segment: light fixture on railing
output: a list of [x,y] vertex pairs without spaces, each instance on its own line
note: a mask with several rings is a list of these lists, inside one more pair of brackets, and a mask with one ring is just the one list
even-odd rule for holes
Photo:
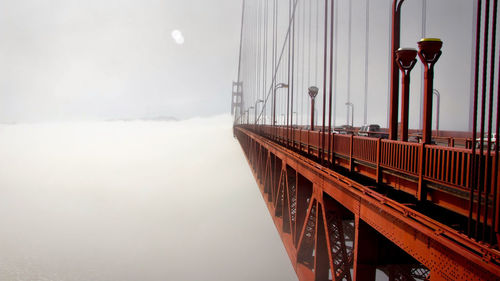
[[408,139],[409,110],[409,102],[410,80],[410,73],[417,61],[416,57],[417,55],[417,50],[413,48],[399,48],[396,52],[396,62],[398,66],[402,73],[402,81],[401,118],[401,141],[407,141]]
[[284,83],[278,83],[275,87],[275,89],[282,88],[288,88],[289,86],[288,84]]
[[418,43],[419,50],[418,53],[420,59],[424,65],[425,69],[424,82],[424,90],[423,123],[423,143],[429,144],[431,143],[432,125],[431,123],[432,119],[432,101],[433,89],[434,67],[435,64],[438,60],[442,53],[441,49],[443,44],[441,40],[437,38],[422,38]]
[[257,108],[259,103],[263,103],[265,101],[261,99],[258,99],[255,103],[255,117],[254,115],[255,120],[254,124],[257,125]]
[[[346,102],[345,105],[349,107],[350,105],[351,107],[351,127],[354,127],[354,121],[353,123],[354,113],[354,104],[350,102]],[[347,124],[348,126],[348,122],[346,122]]]
[[314,112],[315,98],[317,95],[319,91],[318,87],[312,86],[308,88],[308,93],[311,99],[311,130],[314,130]]
[[272,125],[275,126],[276,124],[276,89],[283,88],[288,88],[289,86],[288,84],[284,83],[277,83],[274,88],[273,98],[272,119]]

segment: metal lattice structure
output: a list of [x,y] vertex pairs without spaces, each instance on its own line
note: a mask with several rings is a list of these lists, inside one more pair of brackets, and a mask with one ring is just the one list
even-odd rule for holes
[[[447,76],[439,74],[434,65],[455,67],[443,46],[447,43],[435,38],[416,40],[418,49],[400,47],[406,26],[404,8],[414,0],[381,0],[375,8],[369,1],[311,0],[244,0],[238,80],[233,83],[232,111],[235,117],[234,134],[241,145],[297,275],[300,280],[375,280],[377,274],[386,275],[389,280],[500,280],[500,188],[498,159],[500,64],[497,28],[498,0],[482,0],[447,3],[429,0],[422,1],[422,31],[427,27],[426,11],[435,9],[443,14],[442,22],[452,18],[454,11],[450,5],[470,5],[470,33],[466,36],[471,47],[452,52],[468,58],[470,73],[467,79]],[[452,118],[469,117],[468,130],[439,130],[439,118],[433,131],[433,97],[440,98],[436,85],[445,88],[466,81],[470,87],[461,87],[462,95],[471,101],[463,109],[446,108],[443,113],[450,113]],[[387,99],[387,128],[370,131],[371,126],[356,127],[354,121],[354,105],[356,86],[365,103],[363,124],[367,124],[369,93],[382,93],[374,99]],[[416,79],[415,68],[421,71],[421,95],[420,128],[411,128],[410,93],[416,92],[410,85],[410,76]],[[370,27],[373,17],[385,11],[388,18],[383,32]],[[369,83],[369,75],[388,78],[385,84]],[[364,44],[352,44],[354,35],[361,38],[359,30],[364,25]],[[353,53],[363,56],[364,67],[353,63]],[[346,106],[346,118],[340,117],[338,103]],[[378,50],[375,45],[387,39],[387,49]],[[384,66],[376,63],[382,56],[389,63]],[[369,36],[373,32],[380,35],[375,39]],[[336,126],[336,122],[346,122],[342,127]],[[345,81],[347,88],[339,87]]]

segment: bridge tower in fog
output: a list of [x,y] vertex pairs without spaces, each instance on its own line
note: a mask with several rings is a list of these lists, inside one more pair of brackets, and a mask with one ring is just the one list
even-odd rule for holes
[[244,0],[238,78],[233,84],[232,111],[234,115],[234,134],[240,143],[299,280],[500,280],[500,189],[498,152],[500,81],[498,34],[498,0],[457,1],[453,0],[383,0],[369,6],[369,0]]

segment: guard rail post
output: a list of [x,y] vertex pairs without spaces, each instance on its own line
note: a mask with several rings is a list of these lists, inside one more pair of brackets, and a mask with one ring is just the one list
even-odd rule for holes
[[418,180],[417,199],[420,201],[425,201],[427,196],[426,191],[424,179],[425,163],[425,144],[421,143],[419,147],[419,151],[418,170]]

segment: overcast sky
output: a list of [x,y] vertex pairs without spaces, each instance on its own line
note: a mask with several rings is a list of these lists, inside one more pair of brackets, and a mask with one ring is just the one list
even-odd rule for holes
[[[236,79],[242,1],[236,0],[121,0],[87,0],[19,0],[0,2],[0,103],[0,122],[26,122],[72,120],[88,120],[171,116],[181,119],[197,116],[209,116],[228,112],[230,107],[231,81]],[[473,1],[465,0],[427,1],[425,25],[422,25],[422,0],[405,2],[402,17],[402,46],[414,47],[422,35],[442,38],[444,42],[443,55],[437,65],[435,88],[441,92],[441,129],[464,130],[468,128],[470,91]],[[390,0],[384,0],[370,6],[370,38],[367,122],[386,125],[388,86],[388,61]],[[350,87],[350,99],[355,105],[355,123],[362,126],[364,113],[364,64],[365,0],[353,0],[352,27],[352,77]],[[348,9],[346,0],[338,0],[338,23],[339,57],[335,123],[340,124],[346,123],[347,77],[346,70]],[[410,127],[419,128],[421,120],[421,66],[419,62],[412,74],[412,87],[410,105]],[[249,6],[255,5],[256,1],[247,1]]]
[[[390,29],[392,0],[335,0],[335,8],[334,57],[334,116],[333,120],[336,125],[345,124],[350,119],[345,102],[352,102],[354,109],[354,125],[373,124],[387,125],[389,87]],[[468,0],[414,0],[405,2],[402,6],[401,25],[401,47],[417,48],[417,42],[423,37],[441,38],[443,42],[443,53],[435,67],[434,88],[440,92],[440,108],[439,121],[441,130],[468,130],[471,93],[471,57],[475,54],[470,50],[473,45],[474,1]],[[323,40],[324,0],[312,0],[310,1],[298,1],[295,20],[296,24],[294,54],[294,79],[288,78],[287,59],[282,61],[276,78],[277,82],[293,83],[294,107],[301,124],[309,124],[308,104],[302,106],[297,102],[302,101],[308,102],[307,87],[317,85],[320,91],[315,101],[320,105],[325,92],[323,81]],[[254,31],[259,18],[254,15],[256,10],[262,9],[258,1],[247,1],[249,9],[246,20],[248,29],[244,33],[244,50],[250,55],[243,57],[243,89],[246,104],[244,110],[254,105],[258,99],[266,99],[267,95],[253,92],[252,79],[262,81],[253,69],[255,58],[259,53],[254,51],[254,46],[259,46],[258,33]],[[422,118],[423,65],[419,60],[411,74],[410,108],[409,125],[411,129],[419,129]],[[288,1],[279,1],[279,21],[278,36],[280,49],[288,29],[288,12]],[[285,104],[288,97],[281,89],[277,95],[277,118],[286,112]],[[434,97],[433,118],[436,118],[437,98]],[[368,64],[367,76],[365,76],[365,57]],[[365,36],[368,18],[368,44]],[[271,105],[266,107],[269,121]],[[322,115],[321,108],[316,106],[318,116]],[[370,3],[368,17],[365,12],[368,3]],[[270,63],[267,63],[269,70],[262,72],[271,73]],[[260,56],[266,58],[271,56],[271,50],[266,56]],[[288,58],[286,47],[283,56]],[[367,88],[367,97],[365,100],[365,84]],[[269,73],[266,81],[272,81]],[[365,101],[367,105],[366,116],[364,107]]]
[[41,121],[149,117],[165,115],[182,119],[195,116],[204,116],[229,112],[231,81],[236,77],[241,10],[241,1],[227,0],[206,1],[202,0],[85,0],[17,0],[0,2],[0,116],[0,122]]

